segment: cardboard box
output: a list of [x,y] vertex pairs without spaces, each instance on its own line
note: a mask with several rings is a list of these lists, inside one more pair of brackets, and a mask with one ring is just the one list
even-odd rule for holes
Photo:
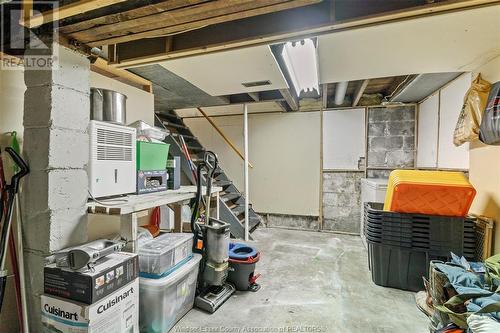
[[138,258],[137,254],[122,252],[118,252],[109,255],[97,261],[93,269],[85,271],[73,271],[69,269],[56,267],[56,264],[47,265],[44,269],[44,293],[53,295],[81,302],[88,304],[92,304],[104,298],[123,286],[135,280],[138,276]]
[[96,303],[89,305],[70,300],[48,295],[41,295],[41,308],[43,332],[64,333],[139,333],[139,327],[138,321],[139,313],[139,279],[135,279],[134,281],[124,286]]

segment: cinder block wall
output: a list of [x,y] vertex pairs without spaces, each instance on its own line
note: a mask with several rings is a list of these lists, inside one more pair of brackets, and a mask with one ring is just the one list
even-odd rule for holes
[[350,171],[346,172],[323,172],[323,230],[344,232],[357,234],[360,230],[360,223],[359,225],[361,211],[360,208],[360,188],[361,180],[364,176],[364,171]]
[[405,167],[410,168],[414,167],[415,145],[415,119],[416,115],[415,106],[410,106],[379,108],[368,108],[368,152],[367,161],[368,167],[399,168]]
[[[368,178],[387,178],[391,170],[397,168],[414,168],[416,110],[415,106],[408,106],[379,108],[368,108],[368,122],[367,143],[368,158],[367,163],[368,167],[382,168],[380,169],[367,169]],[[363,172],[353,171],[345,172],[324,172],[323,177],[323,229],[326,230],[359,234],[360,230],[361,209],[360,205],[361,191],[361,179],[365,176]]]

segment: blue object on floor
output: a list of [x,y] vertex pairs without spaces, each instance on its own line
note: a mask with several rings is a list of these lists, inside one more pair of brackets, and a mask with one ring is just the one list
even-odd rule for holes
[[257,250],[254,248],[243,243],[230,243],[229,246],[229,256],[231,259],[242,260],[246,260],[257,255]]

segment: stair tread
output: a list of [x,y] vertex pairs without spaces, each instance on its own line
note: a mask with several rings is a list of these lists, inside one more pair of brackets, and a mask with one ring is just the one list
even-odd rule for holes
[[200,146],[187,145],[188,150],[193,151],[205,151],[205,148]]
[[244,213],[245,209],[244,205],[235,205],[235,207],[231,208],[231,211],[236,215],[238,215]]
[[178,115],[167,113],[156,113],[156,114],[159,118],[163,118],[163,119],[167,118],[168,119],[182,121],[182,119],[177,116]]
[[181,124],[177,124],[169,121],[162,121],[163,125],[167,127],[172,127],[180,129],[188,130],[188,129],[185,125]]
[[[250,231],[254,231],[252,230],[261,223],[260,219],[258,217],[252,216],[251,216],[249,220],[249,227]],[[243,218],[240,220],[239,220],[242,225],[246,224],[245,223],[245,219]]]
[[170,135],[174,137],[178,137],[182,135],[185,139],[193,140],[197,140],[197,138],[195,136],[183,134],[177,133],[171,133]]
[[221,196],[222,200],[225,202],[233,200],[241,197],[242,196],[241,194],[237,192],[232,192],[234,193],[228,193],[224,195]]
[[216,180],[214,183],[215,186],[220,186],[224,187],[227,186],[232,185],[232,181],[228,180]]

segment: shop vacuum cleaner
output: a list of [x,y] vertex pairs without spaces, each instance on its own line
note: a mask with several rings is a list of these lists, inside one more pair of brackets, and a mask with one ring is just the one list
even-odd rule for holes
[[[197,291],[197,295],[195,299],[195,306],[210,313],[214,313],[235,291],[235,287],[231,284],[226,282],[229,266],[229,251],[230,225],[223,221],[210,217],[210,202],[212,182],[214,174],[218,166],[218,161],[215,153],[207,151],[204,156],[204,160],[198,165],[197,172],[197,193],[191,218],[191,228],[194,234],[193,252],[202,254],[202,259],[200,265]],[[203,199],[202,190],[202,173],[203,169],[206,173],[206,195]],[[198,221],[201,215],[200,211],[202,204],[205,208],[205,218],[204,223]]]

